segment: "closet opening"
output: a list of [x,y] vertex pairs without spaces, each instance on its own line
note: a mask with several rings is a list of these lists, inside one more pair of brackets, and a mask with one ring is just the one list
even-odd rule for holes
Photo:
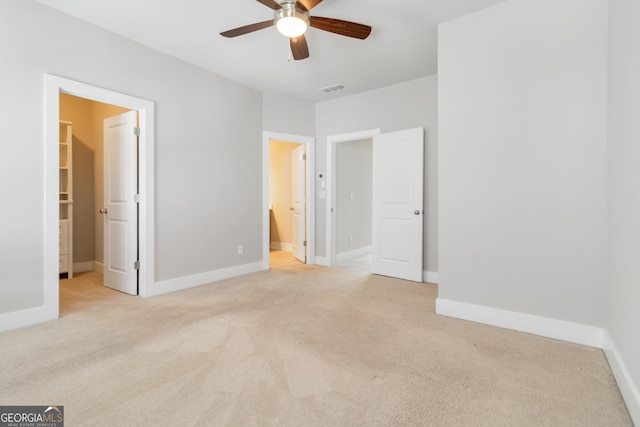
[[[131,291],[119,290],[144,297],[153,295],[154,265],[154,104],[149,101],[55,76],[45,74],[45,305],[42,311],[43,319],[59,318],[61,282],[79,279],[95,281],[110,268],[118,273],[122,266],[133,269],[135,277],[135,289]],[[133,200],[129,229],[138,230],[130,234],[122,233],[123,223],[118,212],[121,206],[105,204],[106,196],[117,194],[112,200],[121,200],[124,193]],[[126,162],[126,176],[112,172],[123,166],[121,161]],[[123,244],[128,245],[125,252],[117,250]],[[117,219],[110,224],[105,215]],[[114,241],[115,245],[108,246],[107,241]],[[124,146],[126,153],[119,151]]]

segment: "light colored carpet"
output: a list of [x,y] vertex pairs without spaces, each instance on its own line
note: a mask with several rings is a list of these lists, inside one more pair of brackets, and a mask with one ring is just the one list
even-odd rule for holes
[[632,426],[629,416],[601,350],[435,315],[434,309],[437,287],[367,274],[366,261],[334,269],[302,265],[279,252],[270,270],[150,299],[131,297],[97,285],[102,276],[90,272],[61,283],[61,318],[57,321],[0,334],[0,405],[64,405],[67,426],[512,426]]

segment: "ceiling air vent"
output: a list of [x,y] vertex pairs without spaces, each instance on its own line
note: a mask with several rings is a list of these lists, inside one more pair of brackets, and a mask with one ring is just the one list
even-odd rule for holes
[[331,93],[342,90],[347,88],[348,87],[342,84],[336,84],[334,85],[333,85],[318,89],[320,91],[326,93]]

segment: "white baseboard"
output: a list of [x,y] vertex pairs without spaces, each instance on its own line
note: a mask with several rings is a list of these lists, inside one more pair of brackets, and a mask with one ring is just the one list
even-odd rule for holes
[[372,246],[365,247],[356,249],[349,251],[336,254],[336,259],[337,263],[339,263],[358,257],[373,253],[372,252]]
[[605,329],[564,321],[497,309],[438,298],[436,302],[436,313],[438,314],[519,331],[603,349],[634,424],[640,426],[640,392],[611,338]]
[[252,273],[263,270],[262,260],[254,263],[240,265],[213,271],[157,282],[153,286],[148,296],[154,296],[173,292],[191,288],[230,278]]
[[94,261],[93,264],[93,271],[95,271],[99,273],[104,274],[104,264],[100,262],[96,261]]
[[87,261],[89,262],[73,263],[73,272],[78,273],[94,271],[103,274],[104,272],[104,264],[97,261]]
[[270,245],[270,249],[292,251],[293,247],[293,244],[289,243],[277,242],[271,242]]
[[89,262],[84,262],[74,263],[73,266],[73,272],[76,273],[80,273],[85,272],[94,271],[94,262],[92,261],[87,261]]
[[4,314],[0,314],[0,332],[7,331],[41,323],[56,319],[58,318],[58,307],[54,307],[50,304],[49,306],[42,306]]
[[586,325],[509,311],[437,298],[436,303],[436,313],[443,315],[514,330],[538,335],[546,337],[599,348],[603,348],[603,329]]
[[438,272],[423,271],[423,282],[437,284],[439,283],[439,277]]
[[604,332],[604,352],[622,395],[625,401],[628,410],[635,425],[640,426],[640,393],[638,387],[634,382],[631,376],[618,352],[616,347],[606,329]]
[[315,259],[315,264],[317,265],[326,266],[330,266],[329,258],[325,257],[316,256]]

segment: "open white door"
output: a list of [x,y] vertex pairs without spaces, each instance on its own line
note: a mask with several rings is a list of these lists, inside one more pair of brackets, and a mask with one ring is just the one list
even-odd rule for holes
[[306,261],[306,196],[305,192],[306,184],[305,180],[306,172],[305,166],[306,162],[306,145],[302,144],[292,151],[292,202],[293,224],[293,255],[304,264]]
[[372,273],[422,282],[423,238],[423,205],[424,133],[423,128],[412,129],[378,135],[374,137],[373,150],[373,219],[372,242],[373,250]]
[[111,288],[133,295],[138,295],[137,271],[138,249],[137,204],[136,200],[137,188],[137,138],[135,129],[137,124],[137,111],[131,111],[104,120],[104,165],[105,169],[104,188],[104,207],[101,211],[104,215],[104,285]]

